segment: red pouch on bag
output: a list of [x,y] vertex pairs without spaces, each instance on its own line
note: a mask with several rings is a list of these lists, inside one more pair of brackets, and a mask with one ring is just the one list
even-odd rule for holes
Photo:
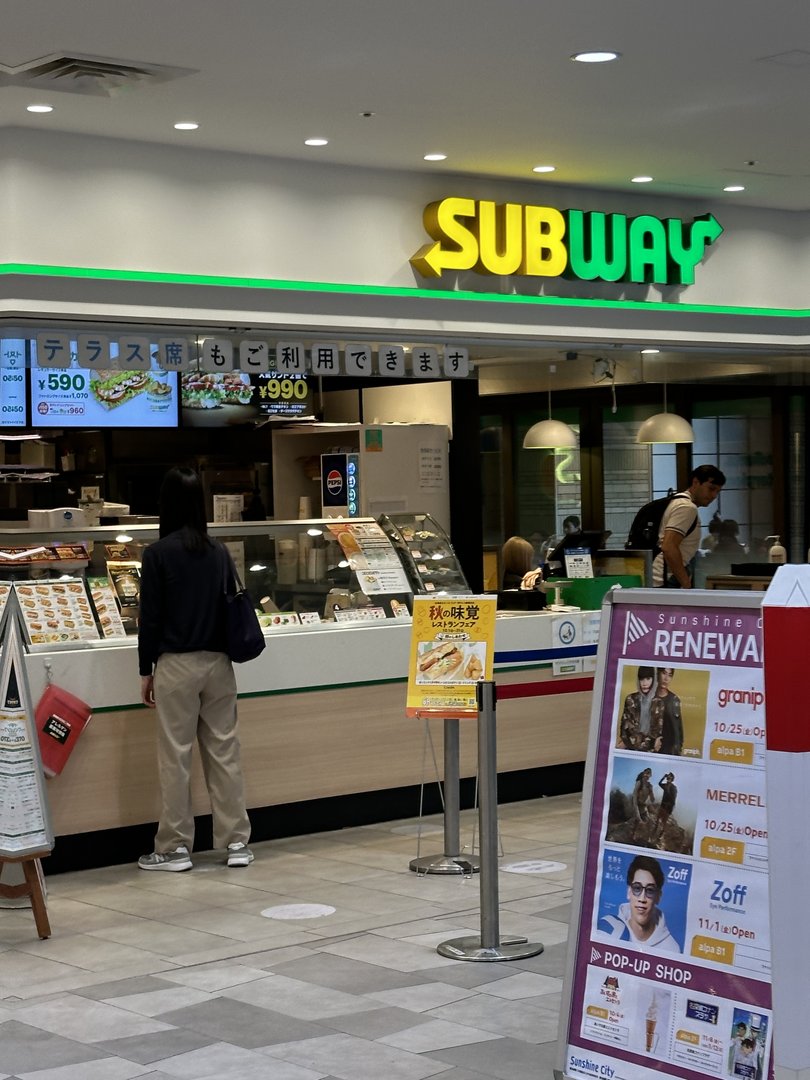
[[79,736],[86,726],[92,715],[91,707],[74,695],[55,685],[49,683],[36,707],[35,718],[44,773],[49,777],[59,775],[67,761]]

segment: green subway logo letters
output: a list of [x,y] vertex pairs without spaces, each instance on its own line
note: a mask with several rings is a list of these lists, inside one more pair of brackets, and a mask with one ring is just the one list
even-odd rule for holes
[[483,274],[507,276],[567,277],[574,280],[692,285],[697,264],[704,258],[707,247],[721,235],[723,228],[711,213],[686,221],[676,218],[661,219],[647,214],[631,217],[621,214],[527,205],[449,197],[426,206],[422,220],[433,242],[423,246],[410,260],[417,272],[426,277],[440,277],[445,270],[457,271],[474,270]]

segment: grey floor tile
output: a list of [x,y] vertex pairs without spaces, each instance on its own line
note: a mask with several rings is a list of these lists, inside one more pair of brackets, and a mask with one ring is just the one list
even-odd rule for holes
[[311,1069],[327,1069],[340,1080],[423,1080],[447,1071],[447,1064],[437,1060],[403,1051],[377,1043],[372,1043],[347,1035],[334,1035],[301,1043],[290,1043],[270,1048],[265,1052]]
[[429,1016],[518,1039],[526,1043],[542,1043],[557,1037],[558,1018],[555,1012],[543,1009],[541,1005],[535,1002],[504,1000],[482,994],[429,1011]]
[[[477,988],[480,992],[504,999],[517,1000],[559,994],[562,989],[562,980],[526,970],[512,974],[501,980],[486,983]],[[548,1002],[544,1001],[544,1007],[549,1008]]]
[[165,989],[172,985],[157,977],[151,976],[142,976],[128,979],[109,981],[103,981],[74,991],[75,995],[101,1001],[113,997],[121,997],[125,995],[146,993],[151,991]]
[[323,951],[402,972],[417,972],[429,968],[454,965],[455,961],[440,957],[432,947],[389,939],[373,934],[365,934],[341,943],[325,946]]
[[408,972],[393,971],[347,957],[322,951],[316,954],[290,961],[274,970],[289,977],[338,990],[358,994],[365,994],[372,991],[392,989],[417,984],[423,980],[419,976]]
[[185,1080],[272,1080],[322,1080],[323,1071],[309,1069],[285,1060],[276,1060],[248,1049],[219,1042],[200,1050],[194,1050],[162,1061],[160,1067],[165,1074]]
[[319,1020],[334,1016],[369,1011],[379,1007],[379,1003],[359,995],[354,995],[274,974],[265,979],[222,991],[222,996],[245,1002],[303,1020]]
[[478,987],[482,984],[489,981],[496,981],[507,977],[513,973],[514,962],[495,962],[455,961],[449,966],[443,966],[439,968],[429,968],[422,970],[420,974],[423,980],[429,979],[464,988]]
[[59,1066],[93,1061],[108,1055],[95,1048],[14,1020],[5,1022],[0,1029],[0,1074],[18,1074],[24,1070],[42,1070]]
[[28,1071],[20,1073],[20,1080],[132,1080],[132,1078],[143,1076],[150,1071],[148,1066],[144,1066],[131,1061],[107,1057],[95,1061],[57,1067],[44,1070]]
[[159,1021],[140,1016],[105,1004],[67,994],[54,999],[21,1007],[15,1015],[19,1021],[87,1044],[108,1039],[110,1032],[116,1032],[122,1037],[130,1035],[134,1036],[164,1030],[166,1026]]
[[415,985],[389,990],[366,992],[367,995],[390,1006],[395,1006],[416,1013],[424,1012],[474,995],[475,991],[469,990],[443,982],[421,982]]
[[147,992],[105,999],[106,1003],[144,1016],[156,1017],[185,1008],[205,1003],[211,1000],[212,995],[207,992],[191,987],[175,985],[168,985],[164,988]]
[[232,1043],[237,1046],[250,1049],[292,1039],[304,1040],[326,1034],[328,1029],[306,1020],[293,1019],[290,1015],[245,1002],[224,997],[219,997],[206,1003],[164,1014],[160,1019],[177,1027],[188,1028],[222,1042]]
[[424,1018],[422,1024],[381,1037],[378,1041],[415,1053],[428,1053],[438,1049],[444,1049],[456,1046],[476,1044],[502,1038],[497,1034],[443,1020],[428,1020]]
[[[189,875],[147,875],[128,865],[49,878],[49,909],[56,932],[46,943],[35,939],[29,910],[0,912],[0,1078],[24,1076],[25,1080],[124,1080],[141,1075],[157,1080],[408,1080],[437,1075],[458,1080],[551,1080],[554,1057],[581,803],[577,795],[501,806],[501,833],[509,862],[541,859],[566,863],[566,870],[548,874],[499,874],[501,933],[521,933],[546,945],[540,956],[497,964],[451,961],[436,954],[437,942],[476,934],[480,925],[479,881],[415,875],[407,869],[415,850],[416,818],[254,845],[258,857],[248,873],[237,876],[222,865],[221,853],[195,853],[195,870]],[[261,917],[262,909],[292,900],[321,901],[338,907],[331,918],[288,923]],[[441,815],[423,819],[426,848],[441,835]],[[471,839],[475,812],[462,812],[464,842]],[[17,1048],[21,1059],[3,1059]]]
[[322,1022],[325,1027],[369,1040],[387,1041],[386,1036],[429,1022],[427,1018],[423,1018],[403,1008],[382,1006],[368,1012],[328,1018]]
[[[474,1078],[479,1071],[488,1080],[553,1080],[557,1051],[556,1041],[531,1046],[519,1040],[505,1038],[496,1042],[479,1044],[472,1047],[461,1047],[433,1051],[431,1057],[460,1067],[472,1069]],[[446,1073],[447,1078],[452,1077],[453,1073]]]
[[210,1045],[217,1040],[198,1032],[181,1028],[171,1029],[149,1035],[112,1040],[95,1044],[99,1050],[142,1064],[146,1065]]
[[185,969],[179,969],[163,976],[167,982],[196,988],[212,993],[233,986],[267,977],[267,971],[250,965],[235,963],[221,962]]

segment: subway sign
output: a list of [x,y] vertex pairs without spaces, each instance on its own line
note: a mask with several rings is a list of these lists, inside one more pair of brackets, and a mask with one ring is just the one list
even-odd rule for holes
[[424,245],[409,261],[423,277],[440,277],[444,271],[474,270],[480,273],[499,276],[558,277],[583,281],[628,282],[686,285],[694,283],[696,266],[704,258],[707,247],[721,235],[723,228],[711,213],[686,220],[675,218],[662,219],[645,214],[634,217],[616,213],[590,212],[575,209],[561,210],[549,207],[450,197],[426,206],[423,216],[425,228],[434,242]]

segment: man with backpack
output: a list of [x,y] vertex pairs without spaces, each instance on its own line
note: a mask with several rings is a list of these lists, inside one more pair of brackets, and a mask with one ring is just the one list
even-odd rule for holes
[[653,563],[653,585],[687,589],[692,587],[692,565],[700,545],[701,531],[698,509],[709,505],[716,499],[726,480],[725,475],[715,465],[703,464],[694,469],[690,475],[688,488],[674,495],[664,510],[659,529],[656,553]]

